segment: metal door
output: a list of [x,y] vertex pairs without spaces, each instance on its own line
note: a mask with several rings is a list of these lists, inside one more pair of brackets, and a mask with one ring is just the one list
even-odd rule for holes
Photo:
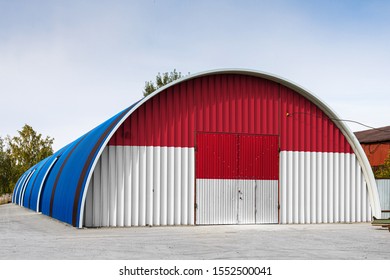
[[[250,135],[240,134],[212,133],[197,133],[196,164],[196,224],[245,224],[278,222],[278,212],[277,208],[278,202],[278,147],[277,136]],[[273,181],[270,185],[268,181]]]

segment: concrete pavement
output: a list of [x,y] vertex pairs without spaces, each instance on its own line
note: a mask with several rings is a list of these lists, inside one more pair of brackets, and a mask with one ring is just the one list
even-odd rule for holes
[[357,259],[361,260],[368,259],[378,260],[383,259],[390,259],[390,232],[386,229],[373,227],[368,223],[342,224],[286,225],[238,225],[216,226],[185,226],[77,229],[46,216],[12,204],[0,205],[0,238],[1,250],[0,259],[10,260],[33,259],[43,260],[56,259],[60,260],[73,259],[109,260],[154,259],[208,259],[242,259],[295,260],[308,259],[312,260],[323,259],[328,260]]

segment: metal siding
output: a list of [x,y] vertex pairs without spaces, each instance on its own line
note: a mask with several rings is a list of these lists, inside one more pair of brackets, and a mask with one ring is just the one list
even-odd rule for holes
[[[146,210],[145,217],[146,215],[145,224],[148,225],[153,225],[153,206],[154,208],[153,201],[153,174],[154,176],[153,169],[153,148],[151,147],[146,147]],[[124,211],[123,206],[119,206],[120,209],[123,209]],[[155,152],[158,153],[158,151]]]
[[30,209],[34,210],[34,209],[38,212],[42,211],[41,210],[41,198],[42,192],[45,186],[46,180],[52,169],[54,165],[57,161],[59,156],[60,156],[60,153],[56,153],[51,157],[49,157],[45,164],[42,168],[40,175],[43,178],[38,177],[35,183],[35,187],[33,191],[32,195],[30,199],[31,200],[30,205]]
[[237,224],[238,204],[238,188],[234,181],[229,179],[223,180],[219,180],[197,179],[196,184],[197,185],[196,192],[196,203],[197,207],[196,218],[196,224]]
[[[390,210],[390,179],[378,179],[376,180],[378,189],[381,206],[382,210]],[[382,218],[390,218],[390,213],[382,213]]]
[[233,224],[278,223],[278,181],[274,180],[253,180],[231,179],[196,179],[196,203],[197,207],[196,211],[196,224]]
[[[355,156],[348,153],[322,153],[300,152],[290,152],[284,151],[280,153],[281,170],[280,187],[281,198],[280,206],[281,224],[298,223],[319,223],[342,222],[366,222],[371,220],[370,215],[370,209],[366,192],[366,183],[363,177],[361,168],[359,165]],[[310,176],[304,176],[301,174],[310,174]],[[305,200],[310,199],[309,203]]]
[[[110,140],[110,145],[154,146],[183,147],[194,147],[195,131],[237,133],[270,134],[277,135],[279,130],[278,124],[279,112],[279,99],[278,95],[279,87],[277,83],[260,78],[248,77],[244,75],[213,75],[206,77],[200,77],[168,88],[150,99],[129,116],[130,121],[123,122],[122,127],[117,131],[129,130],[133,133],[123,135],[123,139],[116,139],[115,143]],[[151,121],[145,126],[141,126],[140,120],[145,118],[145,112],[151,112]],[[258,116],[260,111],[261,120],[253,120],[254,116]],[[152,140],[144,136],[149,135]]]
[[256,215],[255,220],[257,224],[274,223],[278,223],[278,181],[274,180],[255,180],[256,187],[255,202]]
[[219,133],[197,133],[197,145],[196,178],[223,179],[265,179],[269,180],[278,179],[279,170],[278,149],[278,137],[270,135],[231,134]]
[[[84,211],[84,220],[85,224],[87,227],[92,225],[93,223],[93,191],[92,191],[88,193],[86,199],[86,204],[90,206],[86,208],[86,211]],[[92,182],[92,180],[90,183],[91,186]]]
[[[197,219],[196,224],[227,224],[256,223],[256,217],[261,221],[278,223],[278,176],[279,172],[278,147],[278,137],[266,135],[197,133],[197,154],[196,158],[197,182]],[[277,182],[277,183],[257,185],[261,181]],[[270,209],[263,210],[267,205]],[[268,186],[270,190],[263,190]],[[264,197],[265,193],[269,197]]]
[[18,198],[18,193],[20,189],[20,188],[24,181],[26,177],[29,173],[29,170],[22,174],[22,175],[18,180],[14,188],[13,193],[12,202],[16,204],[17,204]]
[[45,172],[47,167],[45,165],[48,160],[50,160],[50,157],[49,157],[45,159],[36,164],[35,167],[36,171],[35,171],[26,187],[24,196],[23,197],[23,202],[22,206],[32,209],[36,209],[30,206],[32,204],[36,205],[36,200],[37,186],[36,182],[40,182],[39,178],[41,178],[40,174]]
[[93,184],[95,187],[91,193],[93,193],[92,208],[93,206],[92,216],[93,220],[92,224],[94,224],[99,227],[102,225],[102,212],[103,208],[102,205],[102,201],[104,198],[102,194],[101,185],[101,164],[98,164],[95,168],[93,178],[90,183],[90,185],[91,189]]
[[30,173],[27,176],[23,184],[20,189],[19,193],[18,204],[21,206],[23,206],[25,192],[28,185],[29,184],[31,179],[36,172],[35,165],[34,167],[30,169]]
[[238,148],[237,135],[233,134],[223,134],[197,133],[197,143],[196,174],[196,178],[233,179],[238,178],[238,163],[237,158]]
[[256,223],[256,182],[252,180],[240,180],[240,184],[237,186],[239,187],[238,192],[238,224],[251,224]]
[[[106,226],[120,227],[125,226],[164,225],[168,224],[177,225],[189,225],[194,224],[194,179],[193,163],[182,164],[184,159],[194,159],[194,149],[188,148],[173,148],[125,146],[111,146],[104,150],[101,159],[98,163],[93,175],[97,180],[92,180],[88,192],[85,207],[85,226],[93,227]],[[154,163],[152,159],[159,159],[167,163],[168,158],[172,158],[174,168],[169,169],[162,165]],[[148,179],[160,173],[159,178],[154,181],[159,182],[160,192]],[[123,196],[119,194],[117,181],[123,182]],[[123,160],[119,155],[126,154],[129,160]],[[180,199],[180,204],[175,204],[175,197]],[[167,200],[167,189],[172,199]],[[175,162],[175,158],[179,160],[177,165]],[[173,180],[167,180],[170,175]],[[103,200],[108,196],[110,200]],[[143,179],[144,183],[138,184]],[[104,216],[107,211],[109,215]],[[151,169],[151,164],[155,165]],[[163,191],[161,186],[165,186]]]
[[117,224],[117,203],[118,199],[117,194],[117,187],[118,189],[117,181],[118,175],[116,171],[117,167],[117,163],[115,159],[116,155],[116,150],[121,147],[113,146],[109,146],[108,153],[108,161],[109,159],[108,165],[109,169],[108,170],[108,178],[109,186],[108,190],[109,204],[109,226],[111,226],[115,227]]
[[[168,88],[141,105],[117,130],[121,137],[114,135],[115,141],[110,141],[109,145],[153,145],[159,147],[194,147],[195,131],[205,132],[210,131],[236,133],[252,133],[279,134],[279,128],[277,119],[281,119],[280,136],[281,149],[302,151],[298,157],[287,158],[287,161],[280,161],[285,165],[294,165],[297,176],[292,172],[286,174],[287,189],[280,193],[281,200],[286,202],[283,209],[285,213],[282,220],[288,215],[287,219],[299,223],[326,221],[333,221],[333,197],[338,195],[329,185],[329,178],[323,175],[323,171],[332,175],[331,162],[334,156],[318,155],[313,163],[305,151],[340,151],[351,154],[351,149],[344,136],[326,115],[308,100],[295,92],[279,84],[263,79],[238,75],[212,75],[184,82]],[[155,164],[156,155],[139,158],[139,164],[151,166],[145,172],[154,171],[149,175],[161,177],[159,189],[161,196],[157,201],[155,192],[151,200],[150,187],[152,179],[142,173],[145,167],[141,168],[140,175],[137,179],[140,185],[138,191],[136,185],[133,191],[138,198],[132,198],[137,212],[132,214],[135,220],[141,219],[140,225],[149,223],[153,212],[153,224],[175,224],[185,222],[187,214],[178,212],[182,204],[190,203],[180,187],[185,181],[181,173],[174,173],[175,169],[187,162],[185,154],[172,152]],[[216,152],[212,156],[206,151],[207,156],[203,162],[196,167],[197,177],[238,178],[235,174],[238,165],[248,162],[245,154],[240,158],[242,162],[237,161],[222,152],[231,148],[232,143],[226,140],[221,143],[208,139],[211,146],[216,148]],[[307,174],[303,166],[309,162],[317,168],[315,174]],[[253,165],[245,165],[248,178],[252,176],[251,172],[258,169]],[[350,185],[347,181],[342,183],[341,199],[345,200],[345,191],[348,196],[351,189],[342,189],[345,184]],[[219,170],[220,166],[212,162],[225,162],[232,170]],[[342,201],[340,209],[346,205],[347,209],[342,215],[349,215],[349,202]],[[157,170],[160,163],[165,164],[166,172],[158,174]],[[146,114],[154,121],[144,126]],[[158,201],[161,211],[152,207]],[[278,178],[279,169],[271,172]],[[318,187],[314,190],[310,187],[313,183]],[[314,131],[313,123],[320,129]],[[197,139],[198,145],[203,139]],[[223,173],[230,173],[228,177]],[[293,191],[297,185],[297,192]],[[298,201],[305,201],[299,205]],[[124,134],[123,131],[132,131]],[[246,175],[240,174],[243,179]],[[235,141],[233,135],[231,141]],[[214,138],[220,137],[215,134]],[[149,163],[152,159],[154,164]],[[149,202],[154,201],[152,206]]]
[[131,163],[132,161],[131,168],[132,166],[131,172],[132,176],[131,184],[131,188],[130,188],[132,192],[131,199],[132,197],[131,204],[131,226],[138,226],[139,224],[139,218],[138,214],[139,210],[139,147],[130,147],[130,151],[132,158]]
[[[315,97],[295,85],[276,77],[264,74],[233,71],[222,74],[210,73],[193,77],[162,89],[139,105],[135,104],[121,112],[64,148],[61,156],[46,177],[46,183],[39,197],[43,213],[75,226],[81,226],[87,191],[87,182],[94,181],[92,171],[101,162],[101,225],[106,226],[112,223],[128,223],[140,225],[150,222],[150,215],[158,212],[151,206],[150,183],[147,165],[153,157],[144,157],[138,148],[133,157],[132,147],[160,147],[161,156],[158,168],[161,172],[159,221],[153,217],[153,223],[168,224],[185,221],[182,213],[178,214],[176,210],[183,207],[185,200],[190,205],[194,189],[188,188],[188,198],[176,184],[186,181],[182,174],[174,174],[173,167],[184,160],[186,155],[167,152],[172,147],[195,148],[195,132],[243,133],[279,135],[281,151],[315,153],[316,157],[299,155],[297,159],[293,154],[280,161],[287,170],[280,170],[281,178],[285,188],[280,195],[285,204],[281,210],[281,221],[307,222],[309,215],[311,222],[331,221],[333,207],[334,221],[359,220],[359,214],[353,211],[361,206],[360,216],[362,220],[370,219],[369,198],[377,213],[377,200],[370,173],[363,175],[350,145],[338,126],[345,130],[351,142],[357,145],[342,124],[335,125],[330,117],[335,115],[329,108]],[[109,146],[128,146],[131,159],[122,159],[122,164],[131,168],[122,172],[118,166],[109,177],[109,157],[103,158],[103,150],[108,141],[111,136]],[[109,200],[109,192],[114,199],[115,189],[108,190],[109,181],[131,181],[131,193],[116,189],[116,203],[126,205],[126,199],[131,199],[131,208],[125,213],[115,211]],[[26,191],[31,201],[35,201],[36,187],[43,184],[40,171],[34,184]],[[14,190],[13,201],[19,201],[25,190],[20,182],[27,178],[24,174]],[[309,157],[311,165],[317,168],[309,177],[302,174],[302,168],[306,168]],[[310,199],[310,216],[307,212],[309,203],[297,206],[297,201],[306,200],[308,196],[315,200]],[[289,169],[292,163],[297,163],[298,175]],[[187,212],[189,222],[194,221],[194,212]],[[359,192],[352,188],[353,184],[360,185],[363,191]],[[194,164],[194,154],[190,153],[188,164]],[[367,195],[365,179],[369,182],[369,195]],[[311,189],[307,184],[308,180],[317,187]],[[359,161],[365,163],[364,158],[358,153]],[[110,215],[118,217],[115,222],[110,220]],[[332,168],[331,161],[341,169]],[[334,188],[330,188],[330,182],[337,183]],[[114,161],[121,162],[119,153]],[[189,178],[196,166],[189,170]],[[118,177],[118,173],[125,173],[124,177]],[[137,176],[133,176],[133,171],[140,172]],[[363,167],[366,173],[368,167],[364,163]],[[334,196],[334,206],[329,203]],[[335,153],[333,160],[328,153]],[[299,192],[293,192],[298,184]],[[327,153],[324,157],[316,153]],[[136,110],[132,111],[133,106],[138,106]],[[29,203],[30,208],[35,203]],[[180,202],[173,199],[180,198]]]

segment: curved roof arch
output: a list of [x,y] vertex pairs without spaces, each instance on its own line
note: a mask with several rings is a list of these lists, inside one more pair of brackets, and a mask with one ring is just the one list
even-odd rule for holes
[[[358,159],[363,169],[367,183],[371,206],[373,214],[380,217],[381,210],[379,202],[379,197],[377,192],[376,183],[367,158],[359,142],[348,126],[343,123],[335,112],[323,101],[315,95],[302,87],[288,80],[272,74],[254,70],[230,68],[232,69],[224,69],[210,70],[186,76],[162,87],[141,100],[130,109],[116,125],[109,134],[97,155],[91,167],[93,170],[104,148],[107,144],[109,140],[122,123],[139,107],[150,99],[159,94],[168,88],[188,80],[208,75],[223,74],[240,74],[263,78],[279,83],[295,91],[303,96],[320,108],[339,128],[347,139]],[[82,227],[84,206],[89,183],[92,173],[90,172],[86,180],[86,184],[82,195],[80,213],[78,221],[78,227]]]
[[[44,181],[34,180],[29,188],[36,190],[34,194],[39,196],[44,183],[49,182],[41,194],[42,212],[55,218],[81,228],[83,224],[84,207],[89,184],[96,165],[104,149],[113,135],[125,120],[145,102],[169,88],[189,80],[205,76],[219,74],[239,74],[261,78],[276,82],[293,90],[307,99],[317,106],[331,119],[344,135],[351,146],[362,168],[368,188],[369,197],[373,215],[380,217],[381,212],[375,180],[366,156],[356,137],[344,123],[340,121],[338,115],[322,100],[304,88],[283,78],[268,73],[252,70],[232,68],[206,71],[186,76],[160,88],[151,94],[127,108],[65,147],[43,163],[36,165],[46,170],[41,170],[36,174]],[[33,168],[31,168],[20,178],[14,193],[14,197],[20,197],[21,186]],[[39,204],[32,203],[38,210]],[[40,183],[39,187],[34,185]]]

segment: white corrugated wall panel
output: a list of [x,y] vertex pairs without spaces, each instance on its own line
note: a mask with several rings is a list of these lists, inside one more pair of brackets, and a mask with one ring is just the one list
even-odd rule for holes
[[286,156],[280,158],[279,180],[280,184],[281,185],[285,186],[284,188],[280,188],[280,216],[280,223],[285,224],[287,221],[287,175],[286,171],[288,170],[287,167],[287,159],[288,155],[286,153]]
[[[317,185],[316,172],[316,160],[315,155],[314,153],[310,153],[310,159],[311,161],[309,165],[307,165],[311,167],[311,172],[309,172],[311,175],[310,181],[311,191],[311,198],[310,196],[311,206],[310,210],[311,212],[311,223],[316,223],[317,221],[317,212],[316,203],[317,189],[318,188],[312,187]],[[284,185],[280,185],[281,190],[285,187],[281,187]],[[285,172],[286,174],[289,168],[285,167],[287,168]],[[287,153],[285,154],[289,154],[291,153]],[[292,156],[292,155],[293,154],[289,155]],[[287,223],[287,221],[284,222]]]
[[239,196],[238,211],[238,224],[251,224],[256,222],[255,217],[256,219],[256,182],[253,180],[239,180],[238,191]]
[[278,223],[278,181],[274,180],[244,180],[222,179],[196,179],[196,197],[197,209],[196,224],[243,224],[266,223]]
[[[310,196],[311,198],[310,178],[310,173],[306,172],[304,172],[304,176],[302,179],[304,183],[304,202],[303,209],[307,209],[307,211],[304,211],[304,223],[310,223],[311,217],[311,208],[310,201],[311,203]],[[304,165],[308,165],[310,162],[310,154],[306,154],[305,152],[304,157]]]
[[95,187],[93,189],[93,222],[91,226],[94,224],[99,227],[100,226],[101,226],[102,213],[101,201],[102,197],[101,190],[101,164],[97,164],[95,168],[94,174],[90,183],[90,187],[92,188],[91,185],[92,183]]
[[155,147],[155,152],[151,154],[153,154],[153,178],[152,176],[153,182],[153,225],[160,225],[161,216],[160,212],[161,198],[160,200],[161,189],[160,185],[161,181],[160,176],[161,172],[160,171],[160,162],[161,148],[159,147]]
[[161,196],[160,200],[161,202],[160,209],[160,214],[161,220],[160,225],[167,225],[167,200],[168,202],[167,193],[167,177],[168,171],[167,173],[168,163],[168,155],[167,157],[168,152],[168,148],[166,147],[161,147],[161,156],[160,158],[161,162],[160,166],[161,170],[160,176],[161,174]]
[[[86,204],[87,202],[89,206],[90,204],[90,207],[87,207],[84,212],[84,220],[85,226],[89,227],[93,225],[93,191],[89,192],[88,193],[86,199]],[[90,187],[92,183],[93,182],[90,182]]]
[[182,172],[181,173],[181,180],[179,188],[181,189],[181,207],[180,211],[181,215],[180,224],[188,224],[188,172],[188,149],[186,149],[182,151],[181,156],[182,156],[181,163]]
[[138,217],[139,209],[139,165],[140,167],[139,160],[139,147],[135,147],[131,146],[130,149],[131,156],[132,160],[131,169],[131,185],[129,186],[132,192],[131,209],[131,226],[137,226],[139,225],[138,221],[139,221]]
[[336,154],[333,154],[333,192],[334,193],[333,198],[334,196],[333,203],[333,209],[334,221],[332,222],[338,222],[340,221],[339,208],[340,210],[339,203],[339,193],[340,189],[339,180],[340,175],[339,164],[340,163],[339,158],[339,154],[335,153]]
[[[174,224],[180,224],[181,222],[181,172],[174,172],[174,198],[173,196],[174,204]],[[174,171],[178,170],[182,167],[181,160],[181,148],[174,148]]]
[[174,225],[174,172],[175,174],[174,165],[174,148],[169,148],[167,151],[168,164],[167,169],[167,224],[170,225]]
[[196,224],[238,224],[238,186],[236,180],[224,179],[226,180],[203,179],[196,179],[196,205],[197,203],[196,220]]
[[[146,147],[146,215],[146,222],[145,220],[146,225],[153,225],[153,206],[154,208],[153,201],[153,182],[154,170],[153,159],[153,147]],[[156,150],[155,152],[156,154],[160,151]]]
[[[378,189],[378,191],[381,207],[382,210],[390,210],[390,179],[377,179],[376,181]],[[382,218],[390,218],[390,213],[382,213]]]
[[[280,223],[319,223],[342,222],[361,222],[370,220],[370,210],[367,195],[366,183],[363,178],[363,175],[355,154],[331,153],[299,152],[292,152],[282,151],[280,154]],[[310,198],[310,202],[306,201]]]
[[334,187],[333,183],[334,173],[334,154],[329,152],[328,157],[328,183],[327,181],[328,187],[328,213],[328,222],[330,223],[334,223]]
[[272,223],[278,223],[278,180],[256,180],[256,206],[255,204],[256,214],[255,221],[257,224]]
[[131,149],[126,148],[128,149],[124,149],[124,167],[125,165],[124,172],[124,222],[124,226],[131,226],[132,209],[131,205],[132,197],[132,189],[127,186],[131,186],[132,178],[131,174],[132,166],[131,153]]
[[109,161],[108,167],[109,187],[109,226],[114,227],[116,226],[117,222],[116,217],[117,219],[117,187],[118,189],[117,182],[117,175],[116,168],[117,170],[116,155],[116,147],[114,146],[110,146],[108,147],[109,151],[108,155]]
[[187,225],[194,224],[194,185],[195,181],[194,174],[194,148],[188,148],[129,146],[108,146],[103,152],[101,158],[97,164],[88,190],[85,208],[85,225],[93,227],[106,226],[118,226],[173,225]]
[[139,149],[139,206],[138,225],[141,226],[145,226],[146,224],[146,171],[147,167],[146,162],[146,147],[144,146],[140,146]]
[[124,226],[124,201],[125,197],[124,194],[124,175],[125,177],[124,170],[123,171],[124,166],[123,157],[124,151],[123,147],[118,146],[116,149],[116,175],[117,181],[116,179],[117,189],[117,221],[117,226]]
[[[165,225],[194,224],[195,220],[194,203],[195,191],[195,153],[193,148],[153,147],[134,147],[109,146],[104,150],[94,172],[89,189],[85,206],[85,222],[87,226],[120,226]],[[354,154],[301,152],[291,152],[281,151],[280,156],[280,223],[316,223],[339,222],[358,222],[371,220],[371,212],[368,200],[366,183],[360,166]],[[222,205],[220,209],[212,208],[204,219],[215,220],[216,211],[227,211],[223,216],[225,221],[229,215],[228,211],[234,202],[230,201],[229,205]],[[209,196],[203,198],[209,201],[216,198],[216,188],[208,190]],[[248,215],[242,220],[250,220]],[[197,212],[197,223],[199,217]]]
[[[108,176],[108,147],[106,147],[103,152],[100,159],[98,164],[102,165],[101,166],[101,170],[100,171],[101,175],[100,179],[101,187],[100,186],[101,192],[101,207],[102,211],[101,222],[101,226],[105,227],[109,226],[109,200],[108,191],[109,187]],[[95,184],[90,188],[93,189]]]
[[195,181],[195,150],[193,149],[188,149],[188,180],[187,178],[188,184],[188,192],[187,201],[188,217],[187,224],[194,224],[195,222],[195,209],[194,205],[195,197],[195,185],[194,187]]

